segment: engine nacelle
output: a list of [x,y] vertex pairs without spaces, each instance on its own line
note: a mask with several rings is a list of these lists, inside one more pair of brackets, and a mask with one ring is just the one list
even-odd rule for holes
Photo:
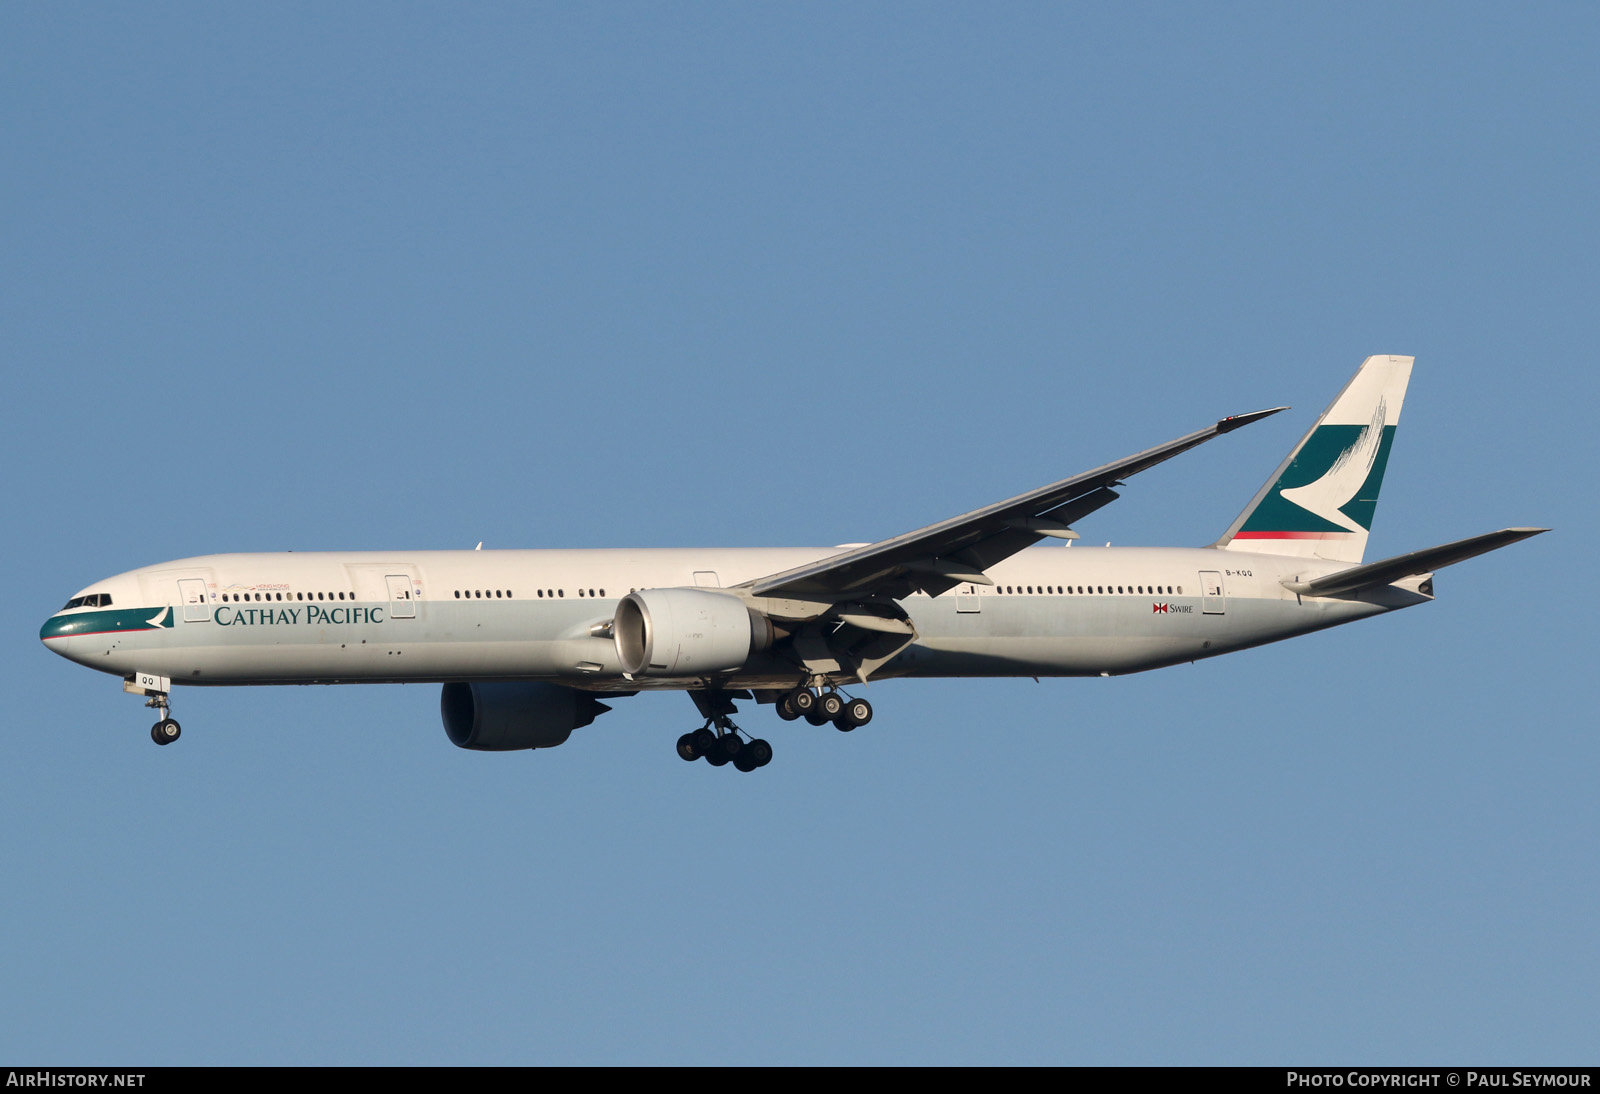
[[554,747],[566,741],[574,729],[588,725],[601,713],[611,709],[588,693],[557,685],[537,682],[506,682],[470,683],[445,683],[441,695],[441,715],[448,738],[460,748],[485,751],[505,751]]
[[619,602],[613,623],[614,641],[623,671],[636,676],[681,676],[733,670],[743,666],[751,654],[769,648],[775,635],[771,621],[750,609],[737,596],[702,588],[671,588],[634,591]]

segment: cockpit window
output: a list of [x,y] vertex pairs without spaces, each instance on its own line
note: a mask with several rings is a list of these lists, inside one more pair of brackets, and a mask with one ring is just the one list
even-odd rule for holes
[[90,594],[70,599],[62,610],[69,610],[81,607],[103,607],[110,606],[112,602],[111,595],[106,593]]

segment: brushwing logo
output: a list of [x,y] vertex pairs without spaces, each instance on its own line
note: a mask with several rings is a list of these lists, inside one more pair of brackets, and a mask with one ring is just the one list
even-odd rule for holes
[[1341,511],[1353,500],[1370,475],[1381,449],[1386,415],[1386,402],[1380,399],[1370,423],[1363,427],[1353,442],[1341,451],[1329,468],[1319,479],[1302,486],[1282,489],[1278,492],[1282,498],[1326,521],[1351,532],[1365,532],[1366,528]]

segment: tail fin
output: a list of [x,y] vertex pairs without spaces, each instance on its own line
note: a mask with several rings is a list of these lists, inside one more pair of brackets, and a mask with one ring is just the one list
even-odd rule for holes
[[1362,558],[1414,358],[1391,356],[1370,356],[1293,451],[1214,546],[1226,549],[1358,563]]

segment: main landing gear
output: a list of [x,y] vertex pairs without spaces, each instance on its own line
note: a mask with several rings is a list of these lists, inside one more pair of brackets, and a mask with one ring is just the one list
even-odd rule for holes
[[[750,692],[731,692],[716,688],[688,692],[706,721],[703,727],[679,737],[676,746],[677,754],[686,761],[705,759],[708,764],[718,767],[731,764],[741,771],[752,771],[771,762],[773,753],[771,745],[763,739],[741,739],[742,731],[730,717],[736,710],[733,699],[751,697]],[[827,683],[818,690],[803,684],[781,695],[776,702],[777,714],[787,722],[802,718],[817,726],[831,724],[844,733],[871,722],[873,711],[867,700],[848,697]]]
[[803,718],[813,725],[822,726],[831,723],[841,732],[849,732],[870,722],[874,712],[866,699],[851,698],[831,688],[820,692],[802,685],[783,695],[776,704],[778,715],[787,721]]
[[690,762],[703,758],[715,768],[731,763],[740,772],[750,772],[771,762],[773,751],[769,743],[763,739],[741,740],[739,728],[726,716],[716,716],[708,720],[705,726],[679,737],[676,748],[680,758]]

